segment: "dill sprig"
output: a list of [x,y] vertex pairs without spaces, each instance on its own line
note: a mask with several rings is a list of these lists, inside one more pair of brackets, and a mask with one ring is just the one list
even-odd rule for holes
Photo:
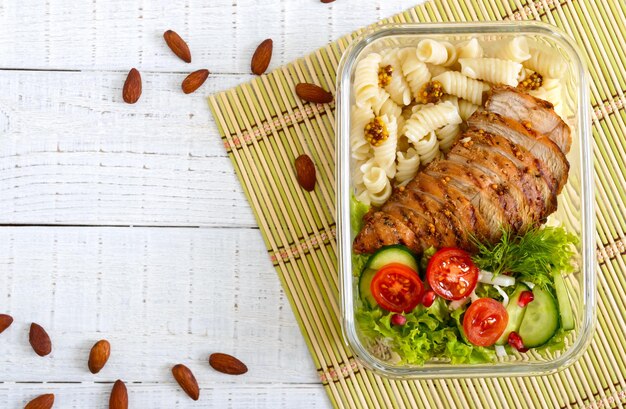
[[561,274],[573,271],[573,259],[576,253],[575,246],[578,242],[578,238],[561,227],[545,227],[541,228],[533,228],[520,237],[503,228],[501,241],[494,245],[488,245],[474,239],[479,252],[473,256],[473,260],[479,268],[498,274],[509,273],[520,280],[531,282],[544,288],[549,285],[553,285],[553,274]]

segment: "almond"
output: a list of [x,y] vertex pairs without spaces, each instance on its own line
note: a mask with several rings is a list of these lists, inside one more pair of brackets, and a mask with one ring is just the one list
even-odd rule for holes
[[110,394],[109,405],[109,409],[128,409],[128,394],[126,386],[122,380],[117,380],[114,384]]
[[25,407],[25,409],[49,409],[53,407],[55,397],[54,394],[45,394],[37,397],[29,402]]
[[329,103],[333,101],[333,95],[329,92],[318,86],[313,84],[304,83],[300,83],[296,85],[296,94],[303,100],[309,102],[322,104],[325,103]]
[[123,89],[123,98],[126,103],[132,104],[136,103],[139,99],[141,95],[142,91],[142,83],[141,76],[138,70],[133,67],[129,72],[125,81]]
[[172,369],[172,373],[175,379],[183,390],[186,392],[189,397],[196,401],[199,399],[200,390],[197,382],[195,377],[189,368],[181,364],[177,364]]
[[90,352],[88,363],[89,370],[94,374],[97,374],[104,367],[108,360],[110,356],[110,343],[106,340],[101,340],[95,343]]
[[249,370],[246,365],[238,359],[230,355],[222,353],[214,353],[210,355],[209,360],[210,365],[216,370],[223,373],[233,375],[240,375],[245,373]]
[[262,42],[258,46],[253,55],[251,62],[251,70],[254,74],[258,75],[262,75],[267,69],[270,63],[272,55],[273,47],[273,39],[267,39]]
[[302,188],[309,192],[313,191],[316,183],[316,170],[313,162],[309,156],[304,154],[296,158],[294,163],[298,182]]
[[13,322],[13,320],[12,316],[5,314],[0,314],[0,334],[4,331],[9,327],[10,327]]
[[29,337],[29,341],[34,351],[40,356],[45,356],[51,353],[52,347],[51,340],[49,336],[45,330],[39,325],[33,322],[30,327]]
[[171,30],[167,30],[163,36],[168,46],[179,58],[188,63],[192,62],[191,61],[191,53],[189,48],[187,44],[175,31]]
[[209,70],[205,69],[201,69],[191,73],[183,81],[181,87],[184,93],[187,94],[193,93],[195,91],[205,82],[209,75]]
[[331,3],[335,1],[336,0],[321,0],[322,3]]

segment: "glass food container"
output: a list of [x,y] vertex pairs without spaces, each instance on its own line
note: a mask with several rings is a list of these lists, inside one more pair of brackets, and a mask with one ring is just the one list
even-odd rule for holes
[[[595,324],[596,295],[593,193],[589,95],[586,68],[577,47],[569,37],[555,27],[537,22],[492,22],[486,23],[420,24],[385,25],[366,32],[346,50],[338,67],[337,86],[336,136],[338,253],[341,290],[342,324],[344,339],[364,365],[382,375],[400,379],[425,378],[542,375],[556,372],[575,362],[583,353],[591,340]],[[545,44],[563,57],[569,66],[563,79],[565,120],[572,130],[572,147],[567,157],[570,163],[569,179],[558,199],[558,210],[548,218],[549,223],[559,223],[580,238],[577,271],[565,277],[575,319],[575,329],[566,337],[566,349],[556,352],[536,351],[499,358],[493,363],[454,365],[444,360],[431,361],[422,366],[395,365],[381,360],[372,355],[360,340],[355,321],[355,302],[358,296],[357,286],[358,276],[352,272],[352,242],[357,232],[351,230],[350,199],[354,189],[351,179],[352,161],[350,151],[350,109],[355,101],[352,88],[356,63],[370,51],[378,52],[388,47],[415,46],[423,38],[456,42],[464,41],[474,37],[481,41],[492,41],[522,35]]]

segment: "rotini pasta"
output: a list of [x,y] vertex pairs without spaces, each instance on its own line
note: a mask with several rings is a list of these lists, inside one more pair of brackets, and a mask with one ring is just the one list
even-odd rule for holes
[[437,65],[442,65],[448,61],[448,51],[444,43],[430,39],[424,39],[419,42],[417,46],[417,58],[421,61],[427,63],[431,63]]
[[458,102],[458,111],[460,116],[463,121],[467,121],[467,120],[479,107],[479,106],[468,101],[463,99],[459,99]]
[[457,54],[457,59],[466,58],[479,58],[483,57],[483,49],[480,44],[476,38],[473,38],[468,41],[458,44],[456,48]]
[[489,88],[485,83],[468,77],[458,72],[452,71],[448,71],[433,78],[433,81],[439,81],[442,85],[445,92],[467,100],[478,105],[482,104],[483,92],[487,91]]
[[509,60],[514,62],[521,63],[527,60],[531,57],[527,39],[523,36],[519,36],[499,43],[494,53],[494,57],[505,60]]
[[411,90],[407,81],[402,72],[398,49],[392,49],[383,56],[381,65],[385,66],[390,65],[393,71],[390,82],[384,88],[389,94],[393,101],[400,106],[407,105],[411,102],[412,98]]
[[449,71],[449,69],[443,66],[439,65],[430,64],[426,64],[427,68],[433,78],[445,72]]
[[368,195],[370,203],[375,206],[380,206],[388,199],[392,192],[392,189],[390,181],[387,177],[383,169],[374,166],[364,172],[363,179],[363,185],[364,185]]
[[386,174],[388,178],[394,178],[396,170],[395,167],[396,152],[398,133],[396,118],[383,115],[381,118],[387,128],[388,136],[386,140],[381,144],[372,148],[376,166],[380,167]]
[[461,65],[461,73],[470,78],[484,80],[496,84],[503,84],[511,86],[517,86],[520,78],[520,74],[523,68],[520,63],[494,58],[467,58],[458,60]]
[[422,164],[427,164],[436,158],[440,157],[441,155],[439,144],[437,137],[434,131],[429,132],[429,133],[413,144]]
[[371,107],[379,95],[378,77],[379,65],[381,61],[381,56],[376,53],[371,53],[358,62],[356,67],[353,85],[354,87],[355,102],[358,107],[363,108]]
[[567,68],[567,63],[555,50],[547,50],[538,45],[530,45],[530,58],[523,62],[524,66],[540,74],[545,77],[552,78],[562,78]]
[[395,178],[397,186],[404,186],[410,182],[416,175],[420,165],[420,158],[417,152],[413,147],[404,152],[397,152],[397,168]]
[[461,119],[455,106],[451,102],[447,101],[434,105],[427,105],[417,110],[406,122],[402,133],[414,144],[417,143],[431,132],[443,126],[450,124],[457,124],[461,123]]
[[459,124],[449,124],[435,131],[436,136],[439,141],[439,147],[441,151],[447,153],[457,140],[461,132],[461,128]]
[[411,47],[400,50],[399,55],[403,74],[408,82],[413,97],[417,97],[423,86],[431,79],[431,75],[425,63],[421,62],[418,58],[416,53],[416,49]]
[[541,87],[535,90],[529,91],[529,94],[536,97],[547,101],[553,104],[555,111],[559,116],[563,117],[563,90],[560,79],[547,78],[543,78],[543,82]]
[[371,108],[360,108],[354,105],[351,110],[350,144],[351,146],[351,156],[357,160],[364,160],[371,156],[371,146],[365,138],[364,131],[365,126],[374,118],[374,114]]
[[397,120],[401,118],[402,112],[402,108],[393,101],[388,93],[384,89],[380,89],[372,107],[374,112],[376,116],[380,116],[387,115],[388,117],[392,117]]

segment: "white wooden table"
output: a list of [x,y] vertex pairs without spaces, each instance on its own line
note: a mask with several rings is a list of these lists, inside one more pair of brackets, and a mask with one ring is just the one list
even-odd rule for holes
[[[111,383],[120,378],[127,382],[131,408],[300,408],[329,406],[300,331],[268,257],[254,219],[211,117],[204,97],[248,80],[250,57],[256,45],[266,37],[274,38],[274,56],[270,68],[280,66],[325,44],[343,34],[416,4],[417,0],[340,0],[328,5],[315,0],[0,0],[0,313],[10,313],[16,322],[0,336],[0,408],[20,408],[37,394],[56,393],[56,408],[107,408]],[[249,367],[248,374],[234,378],[211,370],[206,359],[211,352],[225,352],[240,357]],[[193,369],[202,389],[200,402],[193,402],[176,386],[169,369],[178,362]],[[112,357],[102,373],[93,376],[85,366],[91,344],[102,337],[112,342]],[[37,357],[28,344],[28,327],[33,320],[47,329],[53,341],[53,354],[44,358]],[[141,70],[144,90],[140,101],[133,106],[122,103],[121,88],[131,66]],[[174,29],[188,41],[194,59],[187,65],[174,56],[161,38],[166,29]],[[193,95],[183,95],[179,84],[189,71],[207,67],[212,73],[205,86]]]

